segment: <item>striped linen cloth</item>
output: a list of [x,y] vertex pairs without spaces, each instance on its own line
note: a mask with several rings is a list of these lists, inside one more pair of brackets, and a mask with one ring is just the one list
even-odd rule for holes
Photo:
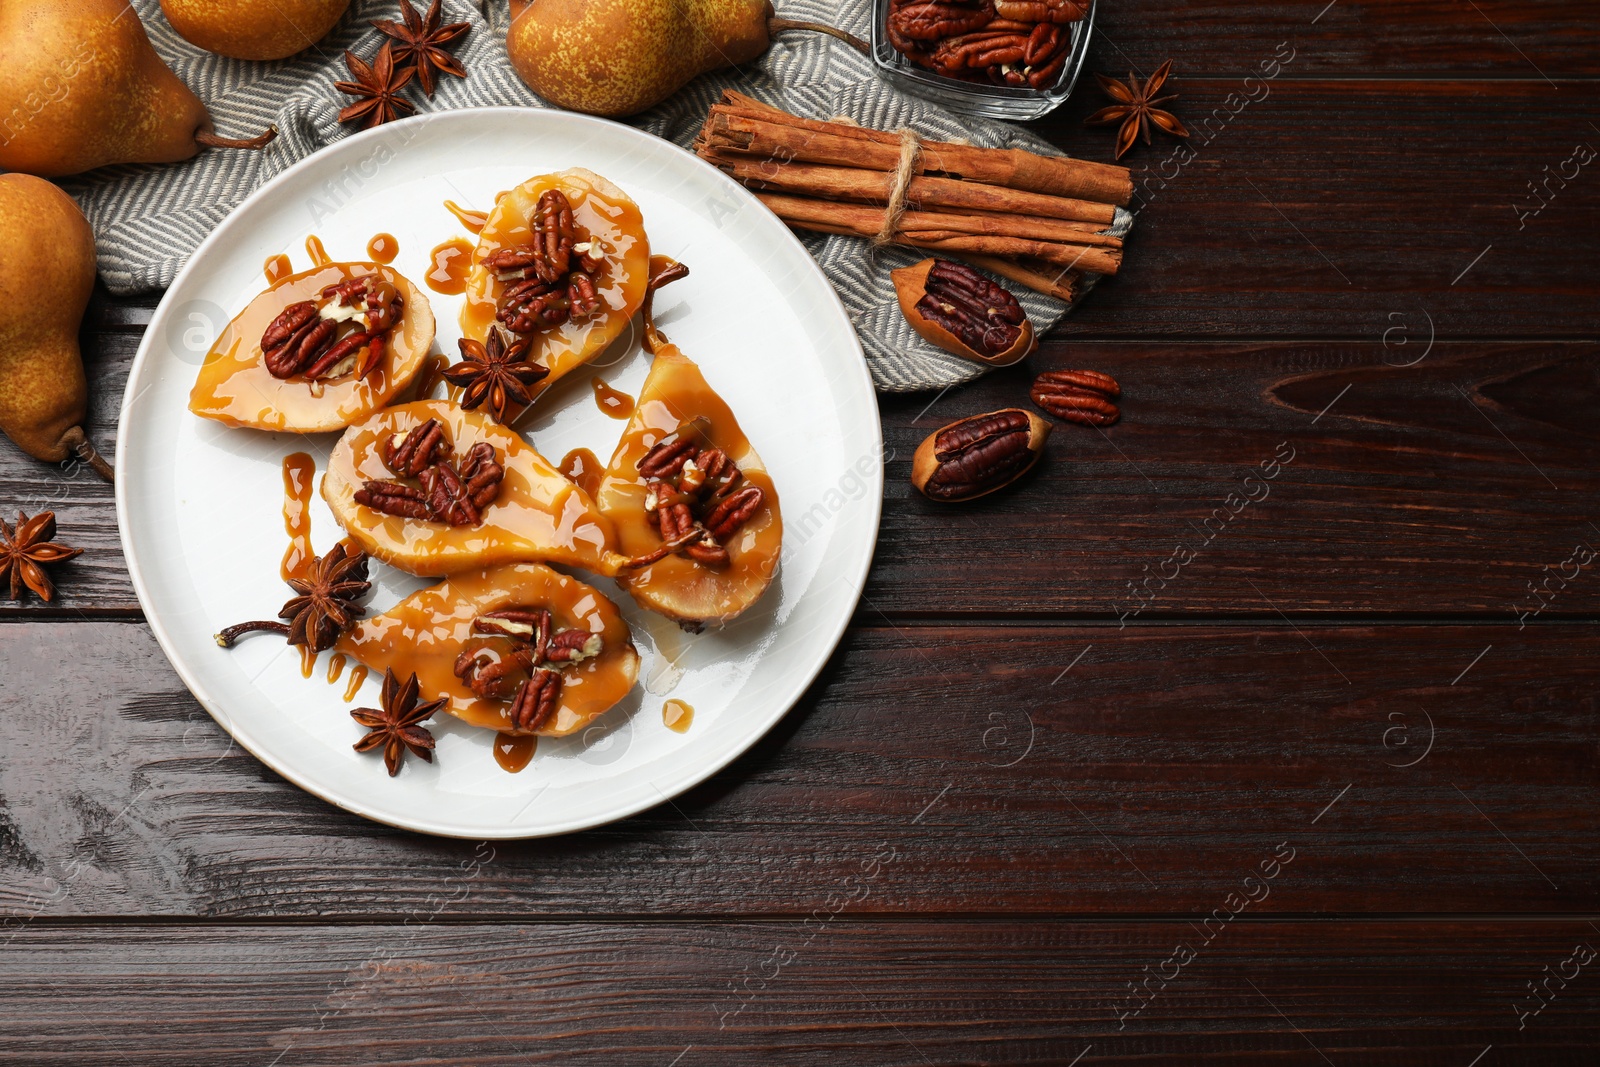
[[[354,132],[337,121],[338,109],[350,100],[332,86],[349,76],[341,55],[346,48],[370,60],[384,38],[368,25],[372,18],[398,18],[395,0],[356,0],[336,28],[315,47],[284,61],[251,63],[212,55],[179,38],[161,14],[158,0],[132,0],[156,51],[206,103],[222,136],[247,137],[275,123],[280,135],[264,151],[206,151],[182,164],[113,166],[61,183],[82,205],[95,231],[100,273],[113,293],[126,294],[168,287],[191,252],[251,192],[300,159]],[[1054,152],[1044,141],[1004,124],[957,117],[933,104],[901,93],[876,78],[866,57],[833,38],[813,33],[787,33],[761,58],[740,68],[702,76],[660,106],[628,122],[687,148],[723,88],[733,88],[801,115],[848,118],[881,130],[910,127],[926,138]],[[835,286],[859,334],[875,382],[882,392],[904,392],[942,388],[975,378],[987,369],[935,349],[910,329],[899,310],[888,272],[924,257],[905,249],[874,250],[862,238],[802,234],[804,242]],[[433,99],[409,91],[419,112],[487,105],[547,106],[520,81],[505,55],[508,7],[504,0],[444,0],[445,22],[469,21],[473,28],[453,49],[470,75],[464,80],[444,75]],[[785,17],[833,23],[865,39],[872,4],[854,0],[845,11],[825,0],[783,0],[777,6]],[[1009,283],[1041,334],[1061,318],[1068,306]],[[1111,232],[1126,233],[1132,217],[1121,211]]]

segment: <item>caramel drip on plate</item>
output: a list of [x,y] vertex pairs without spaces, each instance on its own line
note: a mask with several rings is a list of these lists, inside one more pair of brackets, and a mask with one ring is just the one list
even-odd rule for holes
[[288,256],[283,254],[277,254],[266,259],[263,266],[263,274],[269,285],[274,285],[288,276],[293,272],[291,262]]
[[670,729],[679,733],[686,733],[692,724],[694,713],[694,708],[685,702],[676,699],[665,701],[662,712],[664,724]]
[[290,540],[280,566],[280,575],[285,581],[301,576],[315,556],[310,537],[310,517],[309,508],[315,463],[309,453],[297,452],[286,456],[282,462],[282,473],[284,488],[283,517],[286,532]]
[[311,235],[306,238],[305,247],[314,267],[325,266],[331,262],[331,258],[325,250],[322,242],[318,236]]
[[431,354],[424,362],[418,374],[414,388],[414,398],[419,399],[429,399],[436,388],[443,379],[443,372],[449,365],[449,359],[442,354]]
[[560,464],[560,471],[566,478],[592,497],[597,491],[604,469],[593,452],[581,447],[572,450],[565,455]]
[[341,653],[335,653],[330,659],[327,672],[327,681],[330,685],[338,682],[348,661],[347,656]]
[[354,700],[368,675],[368,667],[358,664],[352,670],[342,698],[348,703]]
[[599,377],[594,377],[591,383],[596,404],[602,412],[615,419],[628,419],[635,409],[635,402],[633,397],[611,387]]
[[310,679],[314,672],[318,653],[312,650],[311,646],[308,644],[299,646],[301,657],[301,669],[303,677]]
[[463,208],[450,200],[444,200],[444,207],[452,213],[464,228],[475,235],[481,233],[487,221],[488,214]]
[[386,233],[378,233],[371,238],[367,245],[368,256],[372,260],[385,265],[392,263],[399,250],[398,242],[393,235]]
[[444,295],[458,295],[464,293],[471,264],[472,244],[463,238],[453,238],[435,247],[431,253],[431,266],[424,280],[429,289]]
[[517,773],[524,769],[531,760],[536,751],[538,739],[536,735],[519,736],[507,733],[498,733],[492,746],[496,762],[508,773]]

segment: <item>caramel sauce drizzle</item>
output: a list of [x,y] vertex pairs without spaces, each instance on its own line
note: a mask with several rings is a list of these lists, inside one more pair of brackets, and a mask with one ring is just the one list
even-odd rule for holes
[[305,247],[314,267],[325,266],[331,262],[331,258],[327,253],[320,238],[315,235],[311,235],[306,238]]
[[566,478],[592,497],[597,491],[604,472],[604,467],[592,451],[580,447],[572,450],[565,455],[560,464],[559,469]]
[[443,372],[449,365],[449,359],[442,354],[431,354],[424,362],[415,381],[414,392],[414,399],[428,399],[443,379]]
[[330,659],[327,672],[327,681],[330,685],[337,683],[348,661],[347,655],[341,653],[335,653]]
[[496,762],[508,773],[518,773],[528,765],[537,750],[538,735],[515,735],[508,733],[498,733],[492,746]]
[[348,703],[354,700],[368,675],[368,667],[358,664],[352,670],[343,695],[344,701]]
[[593,377],[591,384],[596,404],[602,412],[613,418],[621,420],[629,418],[635,409],[635,401],[633,397],[611,387],[599,377]]
[[444,200],[444,207],[452,213],[464,228],[475,235],[480,234],[488,219],[488,213],[463,208],[450,200]]
[[309,679],[313,675],[317,659],[318,653],[312,650],[311,646],[307,644],[299,647],[301,658],[301,670],[303,677]]
[[675,699],[664,702],[662,711],[664,724],[670,729],[681,734],[687,732],[692,723],[694,715],[694,708],[685,702]]
[[432,265],[424,280],[428,288],[443,295],[459,295],[465,291],[471,260],[473,245],[463,238],[453,238],[435,247],[430,253]]
[[289,544],[280,564],[280,575],[286,581],[301,576],[315,556],[311,543],[309,506],[315,462],[308,453],[296,452],[285,457],[282,462],[282,474],[284,487],[283,518]]
[[266,259],[263,266],[263,274],[269,285],[274,285],[291,274],[293,270],[291,262],[288,256],[284,254],[277,254]]
[[378,233],[371,238],[367,245],[367,250],[369,258],[376,262],[386,265],[392,263],[399,250],[397,239],[393,235],[386,233]]

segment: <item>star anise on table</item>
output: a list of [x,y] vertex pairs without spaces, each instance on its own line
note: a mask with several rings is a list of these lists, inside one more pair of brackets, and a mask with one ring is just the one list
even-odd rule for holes
[[344,93],[361,98],[340,110],[338,118],[342,124],[365,118],[366,128],[372,128],[415,111],[414,105],[399,94],[417,71],[412,67],[397,68],[391,43],[386,41],[370,65],[347,49],[343,55],[355,82],[335,82],[335,88]]
[[487,403],[487,409],[498,422],[506,423],[508,409],[514,405],[525,407],[533,401],[528,388],[549,375],[549,368],[528,360],[529,339],[518,337],[507,343],[503,331],[491,325],[486,344],[465,337],[458,342],[463,361],[444,370],[443,377],[452,384],[464,390],[460,402],[462,408],[473,409]]
[[324,556],[312,562],[303,576],[287,580],[296,595],[285,604],[278,617],[289,622],[255,621],[230,626],[215,636],[219,647],[231,648],[240,636],[253,632],[271,632],[283,634],[291,645],[306,646],[313,652],[324,651],[366,611],[356,601],[370,590],[367,554],[358,551],[350,552],[342,541]]
[[1191,135],[1176,116],[1155,106],[1177,98],[1177,94],[1158,96],[1171,71],[1172,61],[1168,60],[1144,83],[1131,72],[1126,83],[1097,73],[1096,78],[1104,92],[1117,102],[1087,117],[1085,125],[1105,125],[1122,122],[1117,138],[1116,158],[1120,159],[1132,146],[1140,134],[1145,144],[1151,144],[1150,126],[1153,125],[1171,135],[1186,138]]
[[65,561],[82,554],[83,550],[52,542],[56,527],[54,512],[41,512],[31,518],[19,511],[15,529],[0,518],[0,583],[9,582],[10,599],[21,601],[24,587],[31,590],[47,603],[54,599],[54,587],[43,565]]
[[415,67],[420,85],[430,98],[435,94],[437,71],[466,79],[467,73],[458,60],[442,48],[470,29],[470,24],[465,22],[441,25],[441,1],[433,0],[425,16],[420,16],[409,0],[401,0],[400,9],[404,22],[400,23],[390,20],[373,20],[371,25],[395,41],[394,60],[398,65]]
[[387,770],[391,777],[398,775],[406,749],[431,764],[435,742],[431,732],[419,725],[444,708],[448,701],[446,697],[422,704],[417,704],[419,687],[416,673],[402,686],[392,669],[386,669],[381,696],[382,708],[353,708],[350,713],[355,721],[370,731],[352,746],[358,752],[368,752],[382,746]]

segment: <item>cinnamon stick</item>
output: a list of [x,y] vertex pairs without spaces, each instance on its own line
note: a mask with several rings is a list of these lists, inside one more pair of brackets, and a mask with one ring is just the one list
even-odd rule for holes
[[1070,303],[1078,296],[1082,275],[1078,271],[1042,264],[1033,265],[1033,261],[976,254],[967,254],[960,257],[973,265],[984,269],[1034,290]]
[[[900,142],[899,135],[844,123],[819,121],[796,116],[731,90],[724,91],[723,102],[713,107],[695,149],[721,147],[796,161],[824,163],[893,171],[899,162]],[[1132,182],[1127,168],[1012,149],[996,149],[924,140],[918,173],[943,175],[1044,194],[1125,206],[1132,198]]]
[[[893,238],[894,242],[923,248],[1001,256],[1029,256],[1062,267],[1115,275],[1121,265],[1121,239],[1099,234],[1077,234],[1106,244],[1042,240],[1009,230],[1026,230],[1026,226],[1009,227],[1001,217],[906,211]],[[786,222],[801,228],[868,237],[876,236],[884,226],[884,208],[757,192],[758,198]]]
[[[1112,205],[1011,189],[979,182],[917,175],[908,182],[906,200],[915,208],[951,208],[976,211],[1011,212],[1076,223],[1089,233],[1106,228],[1115,220],[1115,209]],[[849,167],[759,160],[710,148],[701,155],[749,188],[810,195],[824,198],[883,203],[888,199],[893,176],[888,172]]]

